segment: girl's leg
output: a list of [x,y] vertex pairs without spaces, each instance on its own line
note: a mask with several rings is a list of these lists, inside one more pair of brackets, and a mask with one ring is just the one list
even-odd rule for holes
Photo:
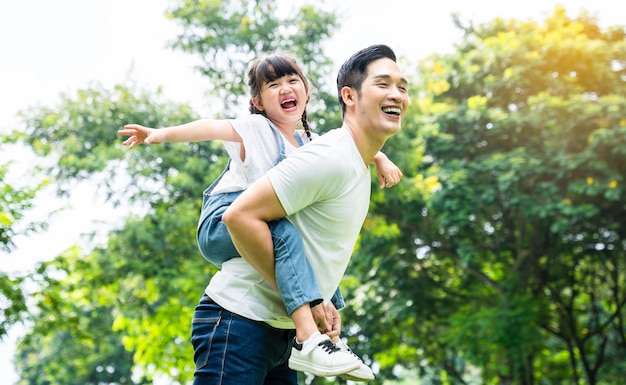
[[276,281],[287,310],[290,315],[297,309],[304,305],[308,306],[312,303],[320,303],[323,299],[313,270],[304,252],[304,246],[300,232],[291,222],[283,218],[269,223],[274,249]]
[[234,192],[212,195],[205,194],[203,198],[203,205],[197,231],[197,242],[201,253],[205,259],[219,267],[227,260],[236,257],[240,256],[233,243],[226,227],[222,221],[222,217],[224,213],[229,206],[241,192]]
[[[275,254],[275,272],[277,284],[286,307],[296,327],[296,342],[292,350],[289,366],[294,369],[312,373],[319,376],[346,375],[350,373],[352,379],[365,377],[355,375],[364,365],[360,359],[350,351],[339,348],[331,342],[328,336],[320,334],[316,323],[311,312],[311,304],[323,302],[323,297],[320,290],[313,270],[304,252],[304,246],[300,232],[291,222],[284,218],[269,223]],[[343,308],[343,299],[338,289],[331,300]]]
[[[297,309],[306,306],[308,311],[296,316],[304,322],[308,322],[307,316],[310,311],[310,304],[321,303],[323,299],[313,271],[305,254],[301,235],[297,228],[285,218],[269,223],[273,243],[275,260],[275,274],[278,286],[287,310],[290,315]],[[222,263],[231,258],[240,256],[232,242],[227,228],[222,221],[223,214],[229,206],[241,192],[220,194],[204,196],[202,212],[197,231],[197,242],[202,255],[209,261],[221,268]],[[344,306],[343,299],[338,288],[332,300],[338,310]]]
[[308,303],[304,305],[299,307],[292,312],[290,316],[296,328],[296,337],[297,341],[302,342],[307,340],[310,336],[319,331],[317,327],[316,323],[312,315],[311,309]]

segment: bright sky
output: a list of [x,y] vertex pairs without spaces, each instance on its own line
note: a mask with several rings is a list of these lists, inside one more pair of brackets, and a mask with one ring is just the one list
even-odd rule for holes
[[[25,1],[2,1],[0,7],[0,133],[18,127],[17,111],[37,105],[55,106],[61,93],[72,94],[76,89],[88,87],[91,82],[98,82],[106,86],[124,82],[129,73],[140,84],[152,89],[162,86],[167,97],[176,102],[188,102],[200,112],[208,111],[202,100],[209,85],[192,69],[196,58],[165,48],[175,37],[179,28],[162,15],[170,2],[166,0],[29,0]],[[459,38],[459,31],[453,26],[450,14],[457,11],[465,21],[485,22],[497,17],[540,20],[553,11],[555,5],[564,4],[570,16],[575,16],[582,9],[595,13],[603,26],[625,24],[621,2],[613,0],[537,0],[515,1],[489,0],[440,0],[427,2],[422,0],[344,0],[339,3],[342,28],[329,45],[327,51],[337,66],[358,49],[374,43],[386,43],[396,50],[397,55],[416,61],[432,53],[449,51]],[[0,254],[0,271],[26,270],[38,261],[52,258],[66,248],[78,242],[82,230],[94,228],[94,221],[109,222],[123,215],[99,203],[94,206],[90,189],[82,186],[78,192],[86,199],[73,199],[65,213],[52,220],[49,232],[33,238],[18,240],[18,250],[10,255]],[[3,383],[11,384],[18,380],[11,362],[18,330],[0,344],[0,371],[3,375]],[[28,159],[21,154],[2,153],[0,163],[13,158],[19,170],[26,170]],[[58,202],[49,194],[39,198],[38,206],[46,208],[68,206],[68,202]],[[278,0],[279,7],[290,8],[293,0]]]

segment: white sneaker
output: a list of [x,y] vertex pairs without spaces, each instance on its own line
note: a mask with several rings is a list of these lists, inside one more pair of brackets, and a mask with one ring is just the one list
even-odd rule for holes
[[374,374],[370,367],[364,364],[360,358],[352,351],[344,341],[340,339],[341,340],[335,344],[343,351],[346,351],[354,355],[358,359],[360,363],[360,367],[350,372],[338,376],[344,379],[357,382],[365,382],[370,381],[375,379]]
[[294,342],[288,364],[291,369],[310,373],[315,375],[324,377],[329,376],[335,376],[353,371],[359,368],[361,363],[357,356],[349,352],[342,350],[330,341],[329,336],[316,332],[302,343]]

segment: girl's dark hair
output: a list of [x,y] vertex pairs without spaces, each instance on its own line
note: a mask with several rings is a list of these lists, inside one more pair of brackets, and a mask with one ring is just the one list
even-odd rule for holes
[[[254,60],[251,64],[248,71],[248,83],[251,98],[249,107],[249,111],[253,114],[261,114],[266,116],[265,112],[257,109],[252,102],[252,98],[259,97],[261,92],[261,88],[264,83],[270,82],[287,75],[295,74],[302,79],[308,95],[310,85],[295,57],[285,52],[274,52],[260,57]],[[307,119],[306,107],[301,118],[302,125],[309,140],[311,140],[310,128]]]

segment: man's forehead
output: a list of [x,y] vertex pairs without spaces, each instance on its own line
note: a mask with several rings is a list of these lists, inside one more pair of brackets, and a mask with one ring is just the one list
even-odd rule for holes
[[396,62],[390,59],[386,58],[382,58],[371,62],[368,66],[368,77],[371,77],[373,79],[379,79],[394,80],[403,83],[408,84],[408,80],[404,77],[403,78],[402,72]]

